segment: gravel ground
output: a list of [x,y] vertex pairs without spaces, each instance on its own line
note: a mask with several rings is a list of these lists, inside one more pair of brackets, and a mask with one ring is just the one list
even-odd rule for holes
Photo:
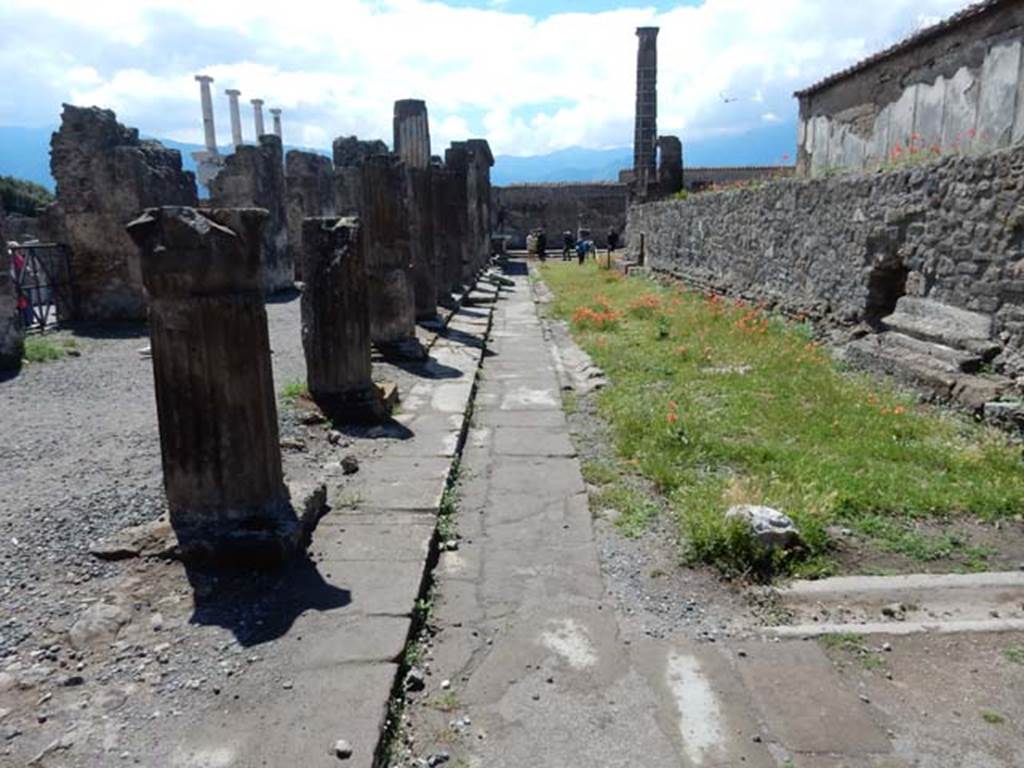
[[[149,342],[142,325],[112,333],[85,329],[59,333],[76,338],[78,354],[53,362],[27,365],[18,376],[0,382],[0,430],[7,438],[0,447],[0,670],[0,766],[22,766],[39,756],[38,765],[86,766],[109,765],[112,754],[122,764],[165,765],[161,756],[137,752],[138,745],[152,742],[153,721],[192,716],[240,675],[269,673],[272,663],[254,645],[275,632],[273,600],[252,597],[271,594],[277,575],[187,573],[180,564],[153,560],[101,561],[89,554],[89,544],[121,529],[154,519],[165,512],[151,363],[137,352]],[[349,429],[337,445],[329,442],[326,425],[304,426],[292,406],[279,406],[286,478],[318,478],[324,465],[351,454],[361,462],[372,459],[388,436],[381,429]],[[276,390],[305,377],[297,296],[267,304]],[[401,393],[414,383],[416,374],[375,362],[375,378],[397,382]],[[217,584],[218,600],[195,611]]]

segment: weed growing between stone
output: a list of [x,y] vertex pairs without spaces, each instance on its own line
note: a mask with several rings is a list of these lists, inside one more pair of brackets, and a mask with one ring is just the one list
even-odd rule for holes
[[[826,351],[813,341],[806,325],[794,325],[750,305],[603,271],[594,267],[548,263],[542,273],[555,294],[553,313],[569,322],[578,341],[607,373],[612,383],[599,397],[599,407],[611,426],[624,466],[651,479],[679,517],[688,559],[714,564],[727,573],[824,573],[830,569],[828,526],[845,525],[889,548],[922,559],[942,557],[966,545],[956,540],[932,541],[911,535],[914,520],[969,514],[987,521],[1019,515],[1024,508],[1024,469],[1020,449],[999,432],[917,404],[914,399],[865,376],[839,370]],[[766,553],[736,524],[724,520],[726,508],[740,503],[763,504],[781,509],[795,519],[807,546],[794,554]],[[983,565],[986,551],[965,553]]]
[[280,397],[282,401],[287,405],[293,405],[301,397],[308,397],[309,393],[307,383],[300,380],[295,380],[286,383],[281,390]]

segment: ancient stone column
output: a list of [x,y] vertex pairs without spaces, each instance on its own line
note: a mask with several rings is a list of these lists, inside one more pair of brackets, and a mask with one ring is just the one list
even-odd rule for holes
[[332,216],[336,214],[334,191],[334,177],[331,159],[317,153],[290,149],[285,158],[285,193],[287,217],[288,246],[295,269],[295,280],[304,279],[301,269],[302,261],[301,254],[302,250],[303,222],[306,218]]
[[144,284],[150,297],[150,333],[164,478],[171,523],[186,554],[220,559],[234,556],[280,558],[298,547],[305,534],[289,502],[283,478],[267,321],[260,282],[260,231],[268,214],[261,209],[212,209],[200,211],[190,207],[149,208],[126,228],[140,249]]
[[448,214],[448,200],[452,174],[439,161],[432,164],[430,177],[431,183],[431,207],[432,227],[434,238],[434,256],[436,275],[436,301],[438,305],[450,308],[454,308],[454,300],[452,295],[458,281],[459,273],[451,268],[450,250],[451,224]]
[[416,320],[421,321],[437,320],[438,260],[435,245],[432,191],[432,170],[429,166],[425,168],[413,168],[405,166],[410,224],[410,238],[413,254],[413,272]]
[[223,168],[210,184],[210,206],[217,208],[237,208],[256,207],[266,209],[270,215],[262,234],[263,246],[261,250],[263,284],[268,294],[293,288],[294,278],[293,255],[289,249],[284,168],[281,141],[277,136],[266,134],[259,137],[256,145],[244,145],[226,157]]
[[279,108],[271,108],[269,111],[273,119],[273,133],[279,138],[283,138],[282,131],[281,116],[282,110]]
[[239,101],[240,91],[236,89],[226,89],[225,94],[229,96],[230,115],[233,145],[236,149],[243,144],[240,110]]
[[212,97],[210,84],[214,81],[212,77],[204,75],[196,75],[195,80],[200,83],[201,100],[206,150],[213,155],[218,155],[215,130]]
[[660,150],[660,163],[658,173],[658,193],[665,196],[676,194],[683,189],[683,153],[682,144],[679,138],[674,136],[663,136],[658,138],[658,146]]
[[253,99],[249,102],[253,105],[255,132],[257,141],[265,134],[263,114],[262,109],[264,102],[262,99]]
[[17,298],[14,281],[10,271],[10,257],[6,244],[4,229],[3,214],[0,210],[0,371],[15,370],[21,366],[24,348],[24,334],[17,307]]
[[656,157],[657,117],[657,37],[660,30],[656,27],[642,27],[635,30],[639,40],[637,63],[637,78],[634,151],[634,172],[637,192],[642,196],[646,196],[648,188],[656,182],[657,174]]
[[457,275],[452,290],[460,293],[463,286],[471,281],[474,271],[470,263],[470,224],[468,194],[469,160],[468,146],[463,142],[453,142],[445,154],[445,164],[450,173],[446,198],[449,233],[449,247],[445,257],[449,262],[448,267]]
[[312,398],[330,419],[353,422],[378,421],[387,415],[371,377],[371,348],[368,287],[359,221],[355,218],[311,217],[303,221],[301,265],[306,279],[301,302],[302,318],[302,339],[307,367],[307,383]]
[[471,221],[470,231],[472,239],[470,246],[473,260],[474,274],[484,268],[490,260],[491,251],[490,204],[491,193],[490,176],[490,169],[494,164],[494,159],[488,143],[485,139],[471,139],[466,143],[470,154],[470,177],[468,190]]
[[386,145],[382,140],[363,141],[354,136],[335,138],[332,146],[335,171],[334,185],[335,189],[335,210],[340,215],[360,215],[362,201],[361,166],[368,157],[379,154],[385,155],[389,152]]
[[415,296],[413,278],[413,259],[407,195],[406,172],[402,163],[392,155],[374,155],[363,161],[361,174],[362,194],[361,214],[367,268],[371,338],[383,352],[404,357],[422,357],[424,353],[415,336]]
[[407,99],[395,101],[393,122],[394,142],[394,152],[411,168],[424,169],[429,167],[431,155],[428,116],[426,104],[423,100]]

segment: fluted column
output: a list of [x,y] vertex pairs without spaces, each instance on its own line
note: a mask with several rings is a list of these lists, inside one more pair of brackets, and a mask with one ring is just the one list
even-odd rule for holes
[[240,91],[236,89],[228,89],[224,92],[229,98],[230,115],[233,145],[236,149],[243,144],[240,109],[239,101]]

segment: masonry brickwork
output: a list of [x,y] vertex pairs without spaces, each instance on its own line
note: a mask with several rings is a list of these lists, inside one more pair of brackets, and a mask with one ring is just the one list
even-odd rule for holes
[[696,195],[685,201],[665,201],[633,206],[629,216],[630,254],[636,259],[642,244],[648,266],[694,284],[844,323],[872,321],[892,311],[902,294],[991,317],[992,339],[1003,349],[992,362],[996,370],[1015,376],[1024,370],[1024,146],[973,158],[948,158],[927,166],[868,175],[808,180],[782,180],[755,189]]
[[137,249],[123,227],[147,207],[163,205],[197,205],[197,194],[194,175],[182,170],[181,154],[156,142],[139,140],[138,131],[119,124],[113,111],[64,105],[60,128],[51,139],[51,172],[56,181],[56,202],[45,211],[39,224],[43,238],[69,245],[77,296],[77,319],[105,321],[139,319],[146,317],[146,301]]
[[508,236],[510,247],[520,249],[526,248],[526,238],[530,231],[543,226],[548,235],[549,243],[557,246],[560,233],[570,231],[575,237],[580,229],[588,229],[597,246],[605,248],[607,232],[613,228],[622,235],[625,226],[629,194],[628,185],[616,183],[592,183],[588,184],[534,184],[512,185],[493,188],[491,209],[494,234]]

